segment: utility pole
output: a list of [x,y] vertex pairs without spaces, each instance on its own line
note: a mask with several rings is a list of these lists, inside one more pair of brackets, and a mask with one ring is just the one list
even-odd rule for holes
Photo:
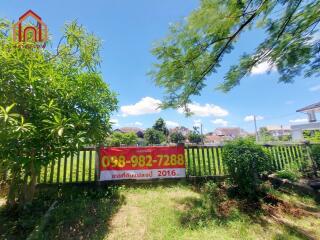
[[201,123],[200,127],[200,131],[202,143],[204,146],[203,132],[203,124]]
[[256,116],[255,114],[254,116],[254,124],[255,128],[256,142],[260,141],[259,140],[259,137],[257,129]]

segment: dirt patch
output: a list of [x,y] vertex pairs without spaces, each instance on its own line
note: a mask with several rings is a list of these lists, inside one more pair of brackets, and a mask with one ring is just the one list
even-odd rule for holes
[[134,204],[138,200],[139,196],[133,193],[131,193],[126,196],[126,204],[122,206],[118,212],[111,219],[108,224],[111,230],[109,234],[105,239],[107,240],[126,239],[147,239],[146,232],[146,220],[144,217],[144,213],[142,209]]
[[6,203],[6,199],[4,198],[0,198],[0,207],[4,206]]
[[310,212],[306,210],[294,205],[294,204],[284,201],[272,195],[267,195],[264,199],[265,205],[264,203],[262,207],[269,215],[274,216],[278,216],[284,213],[288,214],[294,217],[300,218],[306,216],[313,216],[318,215],[318,213]]

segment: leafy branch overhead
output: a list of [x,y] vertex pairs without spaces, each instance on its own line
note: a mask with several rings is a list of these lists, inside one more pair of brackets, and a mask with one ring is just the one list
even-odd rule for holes
[[183,107],[187,110],[187,105],[193,95],[200,95],[202,90],[206,85],[207,78],[219,68],[224,56],[232,51],[241,34],[253,28],[262,28],[265,32],[265,39],[250,53],[244,53],[240,58],[237,64],[231,66],[218,88],[226,93],[239,84],[241,79],[250,74],[252,68],[259,63],[265,62],[276,67],[280,75],[279,81],[287,83],[292,82],[294,77],[302,73],[306,76],[318,74],[320,69],[320,40],[315,37],[319,29],[320,15],[320,0],[313,1],[305,0],[202,0],[199,8],[192,12],[185,22],[174,25],[170,28],[171,34],[155,46],[152,51],[158,61],[154,64],[154,68],[150,73],[157,85],[165,89],[166,94],[162,107],[167,108],[171,107],[176,108]]

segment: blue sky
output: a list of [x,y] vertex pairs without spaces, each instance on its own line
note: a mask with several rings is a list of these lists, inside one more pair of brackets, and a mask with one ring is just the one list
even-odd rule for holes
[[111,89],[118,93],[119,103],[119,112],[113,114],[113,120],[118,124],[114,127],[123,126],[135,126],[145,128],[150,127],[157,118],[161,117],[168,121],[169,127],[179,124],[190,128],[202,121],[205,131],[213,131],[216,127],[227,126],[239,126],[249,131],[253,131],[253,124],[250,115],[255,114],[259,116],[258,126],[271,125],[289,125],[306,118],[305,114],[295,113],[296,109],[319,101],[320,87],[320,79],[312,78],[305,79],[301,76],[297,76],[294,84],[279,84],[277,71],[272,69],[270,74],[266,74],[267,64],[263,64],[256,67],[251,75],[242,81],[241,85],[226,94],[214,89],[221,82],[230,65],[235,63],[243,52],[251,52],[263,38],[263,31],[253,30],[242,35],[233,52],[225,57],[222,66],[217,73],[207,79],[207,86],[201,95],[193,98],[194,103],[190,107],[194,112],[194,116],[187,118],[178,110],[169,110],[161,111],[155,107],[162,99],[162,89],[156,88],[147,74],[155,60],[150,51],[154,42],[166,36],[169,24],[180,21],[198,6],[199,2],[195,0],[134,0],[92,0],[88,1],[80,0],[23,0],[1,0],[0,5],[0,17],[15,21],[25,12],[30,9],[36,12],[47,23],[53,42],[57,42],[61,36],[64,24],[75,19],[103,40],[102,59],[101,71],[105,81],[109,84]]

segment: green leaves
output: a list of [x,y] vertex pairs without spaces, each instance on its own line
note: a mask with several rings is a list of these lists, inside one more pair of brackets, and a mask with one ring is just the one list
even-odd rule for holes
[[[31,174],[29,169],[32,163],[37,171],[43,166],[64,154],[68,155],[84,145],[89,145],[103,142],[111,128],[109,121],[111,112],[117,109],[117,102],[116,95],[110,90],[108,85],[104,82],[98,68],[100,61],[99,55],[100,47],[100,41],[76,22],[66,25],[64,34],[57,48],[41,49],[22,44],[18,47],[12,40],[9,35],[4,34],[6,26],[2,25],[0,20],[0,151],[0,161],[8,161],[13,164],[7,164],[9,169],[15,164],[21,171],[21,176]],[[51,49],[57,49],[54,53]]]
[[320,65],[319,40],[314,38],[319,29],[318,25],[320,21],[320,0],[313,1],[301,0],[297,1],[293,0],[281,1],[272,0],[268,1],[264,0],[248,1],[229,0],[225,1],[217,0],[202,0],[199,8],[192,12],[185,22],[171,26],[171,34],[165,39],[160,42],[153,48],[152,53],[157,59],[153,70],[149,73],[157,86],[164,88],[165,95],[162,108],[174,108],[185,107],[193,95],[200,95],[202,90],[206,85],[206,79],[219,69],[223,57],[232,51],[235,44],[244,32],[254,27],[262,28],[266,33],[265,39],[249,54],[244,54],[237,63],[231,66],[218,89],[227,92],[239,84],[243,78],[249,75],[253,67],[262,62],[268,62],[271,66],[276,67],[280,75],[280,82],[292,82],[295,76],[304,73],[306,77],[319,73]]

